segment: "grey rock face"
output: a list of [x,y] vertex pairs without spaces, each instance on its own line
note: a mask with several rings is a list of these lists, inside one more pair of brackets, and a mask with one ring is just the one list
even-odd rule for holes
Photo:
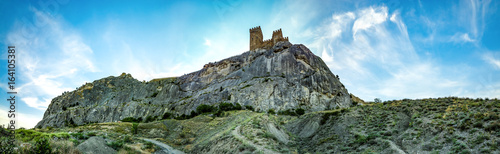
[[257,111],[265,111],[272,109],[277,111],[290,109],[303,108],[308,112],[350,106],[352,102],[348,92],[339,80],[329,69],[323,61],[302,44],[293,45],[287,41],[277,43],[272,49],[267,50],[263,49],[251,51],[213,63],[206,64],[201,70],[178,77],[157,79],[144,83],[133,78],[128,74],[123,74],[117,77],[107,77],[84,85],[75,90],[54,98],[46,111],[42,120],[36,125],[43,127],[59,127],[70,124],[79,125],[96,122],[106,122],[117,121],[127,117],[142,118],[149,116],[161,116],[167,112],[177,115],[189,114],[201,104],[216,105],[222,102],[253,106]]
[[95,137],[95,136],[90,138],[76,147],[81,152],[87,154],[107,154],[116,153],[117,151],[110,147],[106,146],[106,143],[104,139],[100,137]]

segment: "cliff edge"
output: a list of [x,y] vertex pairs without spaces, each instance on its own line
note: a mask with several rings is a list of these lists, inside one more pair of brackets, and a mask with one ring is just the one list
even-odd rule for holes
[[129,74],[123,74],[117,77],[111,76],[88,83],[71,92],[66,92],[52,100],[42,119],[35,127],[61,127],[69,125],[82,125],[90,123],[110,122],[122,120],[127,117],[141,118],[152,117],[160,117],[167,112],[175,116],[190,115],[200,104],[215,105],[223,102],[251,106],[257,111],[267,112],[270,108],[279,111],[301,108],[307,112],[349,107],[353,104],[350,95],[336,75],[331,72],[325,63],[305,46],[301,44],[292,45],[289,41],[279,41],[271,49],[257,49],[213,63],[206,64],[201,70],[178,77],[155,79],[148,82],[142,82],[135,79]]

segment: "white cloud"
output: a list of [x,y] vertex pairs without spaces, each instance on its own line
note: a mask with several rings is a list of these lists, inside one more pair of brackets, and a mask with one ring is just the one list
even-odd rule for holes
[[5,110],[4,110],[0,108],[0,117],[0,125],[3,125],[3,127],[7,127],[7,126],[11,119],[12,120],[14,119],[16,124],[15,123],[16,129],[21,127],[29,129],[29,128],[33,128],[42,118],[42,117],[29,114],[19,113],[19,111],[14,112],[15,114],[15,118],[12,119],[7,116],[9,111]]
[[389,15],[388,8],[384,6],[378,7],[370,7],[351,12],[333,14],[331,19],[326,20],[323,25],[319,26],[316,31],[319,39],[316,40],[308,46],[315,51],[320,51],[323,58],[334,74],[339,74],[342,81],[350,92],[366,100],[372,100],[377,97],[384,99],[418,98],[427,97],[439,97],[454,94],[460,94],[454,89],[465,85],[459,82],[463,80],[459,78],[447,78],[445,71],[436,64],[431,61],[425,61],[420,59],[415,50],[408,34],[407,28],[402,19],[398,10]]
[[468,36],[470,35],[466,33],[457,33],[451,37],[450,40],[452,42],[458,43],[467,42],[472,42],[476,41],[472,39]]
[[82,74],[99,71],[94,65],[92,57],[93,53],[91,48],[83,42],[79,34],[64,24],[63,20],[58,16],[52,15],[34,8],[30,8],[34,15],[34,23],[46,23],[44,24],[33,24],[31,34],[26,34],[26,25],[29,25],[31,21],[16,22],[14,28],[7,34],[7,40],[15,45],[18,52],[17,59],[19,70],[19,77],[22,82],[17,89],[22,102],[31,107],[44,111],[50,103],[50,100],[63,92],[71,90],[88,80]]
[[205,42],[204,45],[209,46],[213,45],[212,44],[210,40],[205,38]]
[[500,70],[500,57],[498,60],[493,53],[485,53],[482,58],[488,63],[492,65],[493,68]]
[[388,15],[387,11],[387,7],[383,6],[381,7],[375,7],[377,8],[370,7],[366,9],[364,9],[359,12],[362,16],[357,19],[354,23],[352,30],[353,30],[353,37],[356,38],[355,36],[357,32],[361,30],[365,30],[374,26],[381,23],[386,21]]

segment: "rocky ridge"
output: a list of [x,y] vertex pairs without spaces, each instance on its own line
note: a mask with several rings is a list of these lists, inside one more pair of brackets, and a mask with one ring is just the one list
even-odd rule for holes
[[287,41],[277,42],[271,49],[257,49],[213,63],[206,64],[201,70],[178,77],[155,79],[148,82],[142,82],[125,73],[117,77],[110,76],[84,85],[71,92],[66,92],[52,100],[42,119],[35,127],[61,127],[71,125],[82,125],[90,123],[111,122],[122,120],[127,117],[140,118],[144,119],[149,116],[154,117],[160,117],[166,113],[170,113],[176,116],[189,115],[201,104],[214,105],[223,102],[251,106],[257,111],[267,112],[270,108],[279,111],[301,108],[309,112],[348,107],[352,105],[351,97],[336,75],[332,73],[323,61],[306,47],[300,44],[293,45]]

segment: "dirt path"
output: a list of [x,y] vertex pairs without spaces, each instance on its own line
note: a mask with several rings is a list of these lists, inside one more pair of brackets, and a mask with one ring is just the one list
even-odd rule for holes
[[184,154],[184,152],[177,150],[173,148],[168,145],[158,141],[150,139],[145,139],[147,138],[143,139],[144,140],[152,143],[162,148],[162,150],[158,151],[157,151],[154,153],[161,154],[165,153],[168,154]]
[[264,147],[263,146],[254,144],[252,141],[245,139],[247,138],[243,136],[239,133],[240,131],[240,125],[239,125],[231,132],[234,137],[242,141],[247,144],[256,148],[257,150],[255,151],[260,151],[266,154],[274,154],[278,152],[276,152],[271,150]]

